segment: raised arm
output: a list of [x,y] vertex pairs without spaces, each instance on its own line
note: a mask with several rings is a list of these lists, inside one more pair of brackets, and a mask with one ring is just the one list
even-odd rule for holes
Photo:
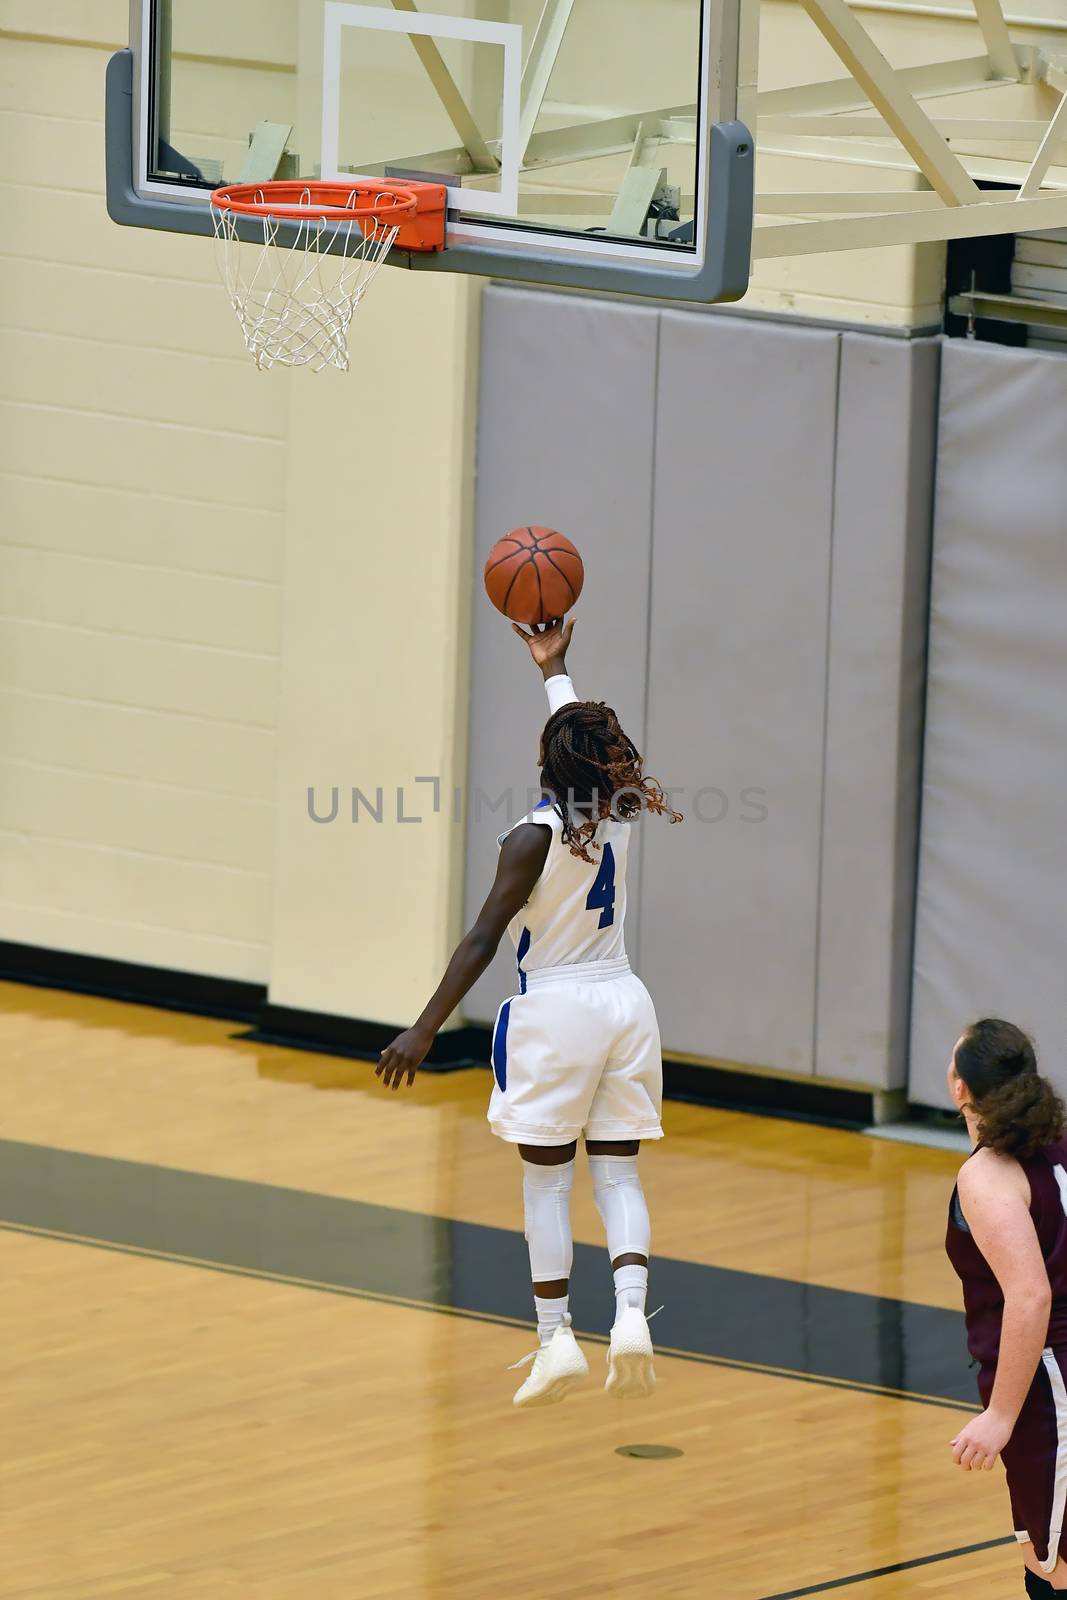
[[991,1469],[1010,1438],[1034,1376],[1047,1337],[1052,1292],[1029,1206],[1029,1183],[1015,1159],[982,1149],[961,1169],[958,1187],[961,1207],[975,1241],[997,1279],[1005,1299],[995,1382],[986,1412],[967,1424],[951,1443],[957,1464],[968,1470]]
[[494,884],[474,924],[453,953],[442,981],[414,1025],[396,1037],[383,1052],[375,1074],[396,1091],[406,1075],[410,1087],[437,1033],[491,961],[508,924],[527,901],[543,869],[551,840],[551,831],[542,825],[525,823],[508,834],[501,848]]
[[579,700],[567,671],[566,654],[574,630],[574,620],[557,619],[540,627],[535,626],[528,632],[517,623],[512,623],[513,631],[528,647],[531,657],[543,675],[551,714],[565,705]]

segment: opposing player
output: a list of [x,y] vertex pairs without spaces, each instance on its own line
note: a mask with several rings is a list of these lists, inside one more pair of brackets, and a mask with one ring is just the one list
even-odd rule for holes
[[963,1166],[950,1205],[946,1250],[962,1281],[969,1350],[979,1366],[978,1387],[985,1409],[951,1441],[955,1461],[965,1470],[990,1470],[1003,1455],[1016,1537],[1023,1547],[1026,1595],[1043,1598],[1067,1589],[1067,1542],[1064,1537],[1067,1494],[1067,1150],[1064,1107],[1051,1084],[1038,1073],[1032,1043],[1018,1027],[992,1018],[974,1023],[957,1042],[948,1071],[949,1090],[977,1147]]
[[617,1398],[642,1397],[654,1389],[653,1350],[645,1313],[651,1226],[638,1170],[639,1141],[661,1138],[662,1063],[655,1010],[644,986],[630,970],[624,947],[629,821],[645,809],[680,820],[657,785],[643,774],[640,756],[608,705],[579,701],[565,666],[573,624],[556,621],[530,633],[514,625],[544,677],[551,712],[541,738],[542,803],[501,837],[496,881],[473,927],[456,949],[440,985],[416,1023],[384,1049],[377,1073],[393,1089],[413,1081],[435,1035],[491,961],[506,928],[516,947],[520,992],[500,1007],[493,1034],[492,1063],[495,1081],[487,1118],[495,1135],[518,1146],[523,1165],[524,1210],[539,1337],[531,1371],[513,1398],[519,1407],[559,1401],[589,1370],[571,1330],[567,1296],[573,1256],[570,1205],[578,1137],[584,1134],[595,1200],[605,1227],[618,1304],[608,1352],[607,1392]]

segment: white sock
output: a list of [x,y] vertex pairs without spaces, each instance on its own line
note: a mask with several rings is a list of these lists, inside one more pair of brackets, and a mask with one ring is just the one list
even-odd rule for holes
[[539,1297],[535,1294],[535,1303],[539,1341],[542,1346],[547,1345],[558,1328],[569,1322],[568,1305],[569,1297],[549,1299]]
[[648,1282],[648,1267],[635,1264],[627,1264],[615,1269],[613,1273],[616,1297],[616,1315],[628,1307],[637,1307],[643,1314],[645,1310]]

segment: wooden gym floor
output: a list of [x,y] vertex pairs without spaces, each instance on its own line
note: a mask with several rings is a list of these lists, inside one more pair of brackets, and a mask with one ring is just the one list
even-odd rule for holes
[[[41,989],[0,983],[0,1246],[4,1259],[0,1600],[445,1600],[503,1600],[512,1592],[570,1600],[765,1600],[840,1593],[844,1600],[1013,1596],[1023,1590],[1002,1475],[958,1475],[946,1444],[974,1404],[955,1289],[941,1246],[956,1156],[806,1124],[668,1104],[665,1140],[642,1157],[658,1252],[653,1274],[660,1390],[648,1404],[612,1405],[598,1389],[612,1296],[600,1230],[581,1163],[575,1197],[575,1317],[592,1361],[589,1386],[561,1407],[515,1414],[508,1365],[532,1348],[516,1156],[485,1129],[486,1072],[422,1075],[413,1093],[384,1093],[365,1064],[242,1041],[238,1025]],[[652,1460],[617,1453],[633,1443],[667,1448]]]

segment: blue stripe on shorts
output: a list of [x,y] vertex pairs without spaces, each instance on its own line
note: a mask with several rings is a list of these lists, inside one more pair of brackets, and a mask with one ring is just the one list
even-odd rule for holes
[[507,1000],[503,1005],[498,1016],[492,1044],[491,1060],[496,1083],[502,1093],[506,1091],[507,1061],[507,1038],[511,1001]]

